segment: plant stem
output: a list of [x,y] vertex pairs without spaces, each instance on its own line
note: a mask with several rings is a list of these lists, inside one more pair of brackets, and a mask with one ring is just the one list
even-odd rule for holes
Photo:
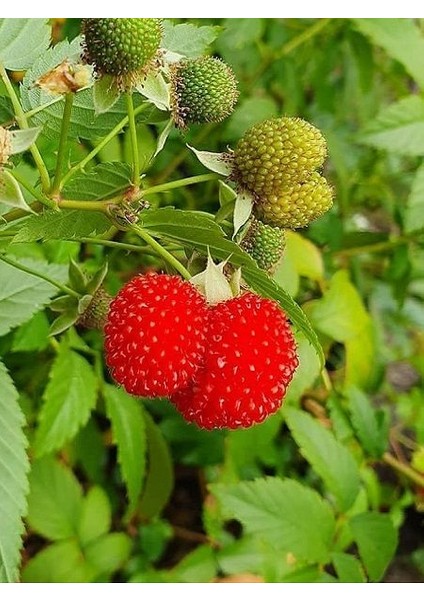
[[149,195],[174,189],[191,185],[208,181],[215,180],[219,179],[219,175],[215,174],[204,174],[202,175],[194,176],[176,180],[166,183],[153,186],[141,191],[141,196],[143,197]]
[[108,213],[108,207],[112,204],[118,204],[122,200],[122,196],[117,197],[106,200],[71,200],[59,199],[57,203],[61,209],[82,210],[95,211],[99,212]]
[[15,168],[11,173],[16,180],[37,200],[42,204],[49,208],[57,210],[57,205],[55,201],[50,199],[46,197],[29,183]]
[[374,253],[381,252],[392,249],[392,248],[412,242],[424,235],[424,229],[420,229],[418,230],[390,240],[382,242],[349,248],[335,252],[333,256],[338,258],[342,258],[354,256],[367,253]]
[[180,262],[177,258],[176,258],[156,241],[153,237],[140,227],[136,226],[132,226],[131,230],[138,234],[141,239],[142,239],[156,251],[158,255],[162,257],[165,261],[178,271],[184,278],[188,280],[192,277],[190,273]]
[[62,96],[61,95],[54,98],[48,102],[42,105],[36,107],[24,113],[24,114],[27,120],[28,119],[32,117],[42,111],[54,104],[62,100]]
[[401,473],[420,487],[424,488],[424,477],[418,472],[408,465],[403,463],[386,451],[383,455],[383,461],[397,471]]
[[[61,187],[74,175],[85,167],[115,136],[119,134],[128,122],[128,116],[125,116],[92,150],[87,156],[69,170],[62,179]],[[134,110],[134,116],[136,116],[146,109],[147,104],[142,104]]]
[[158,252],[149,247],[141,246],[134,244],[112,241],[114,240],[107,240],[99,238],[83,237],[72,238],[72,241],[75,241],[81,243],[100,245],[107,247],[134,252],[139,252],[149,254],[156,256]]
[[[21,129],[28,129],[29,127],[28,121],[23,110],[18,97],[3,65],[0,62],[0,76],[3,81],[13,106],[17,123]],[[43,190],[46,194],[50,187],[50,178],[42,157],[35,143],[33,143],[28,150],[30,150],[40,175]]]
[[59,146],[58,150],[54,180],[51,189],[51,194],[54,195],[58,193],[60,189],[61,177],[65,161],[68,136],[73,103],[74,99],[74,93],[70,92],[65,95],[65,101],[62,119]]
[[140,167],[139,154],[137,134],[135,118],[133,99],[132,91],[127,91],[126,94],[127,110],[129,127],[131,144],[133,164],[133,177],[132,179],[134,186],[138,188],[140,184]]
[[76,298],[80,298],[79,294],[67,286],[66,286],[44,274],[18,262],[6,255],[0,252],[0,260],[20,270],[36,277],[44,280],[54,286],[61,291]]

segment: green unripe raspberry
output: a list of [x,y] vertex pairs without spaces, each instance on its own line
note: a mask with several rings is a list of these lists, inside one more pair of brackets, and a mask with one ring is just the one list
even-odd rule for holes
[[83,58],[86,63],[93,64],[98,75],[112,75],[124,81],[128,76],[137,74],[143,71],[155,56],[160,46],[162,34],[161,20],[152,18],[110,18],[90,19],[83,19],[82,30],[84,37],[84,49]]
[[275,193],[283,186],[290,182],[302,181],[318,168],[322,166],[327,152],[326,143],[320,131],[309,123],[299,118],[282,117],[264,121],[255,125],[239,140],[233,155],[234,164],[233,177],[240,185],[259,197]]
[[183,60],[175,64],[172,69],[172,107],[175,123],[181,127],[194,123],[219,122],[223,120],[232,113],[238,97],[237,81],[231,68],[219,59],[211,57],[204,57],[193,60]]
[[243,249],[254,258],[260,268],[268,272],[272,273],[278,264],[284,252],[286,242],[284,230],[278,227],[274,227],[266,224],[254,218],[252,218],[249,224],[245,235],[240,244]]
[[324,177],[315,172],[306,181],[289,184],[283,188],[277,193],[262,197],[257,204],[255,210],[256,214],[266,223],[274,226],[292,229],[304,227],[330,209],[333,203],[333,190]]

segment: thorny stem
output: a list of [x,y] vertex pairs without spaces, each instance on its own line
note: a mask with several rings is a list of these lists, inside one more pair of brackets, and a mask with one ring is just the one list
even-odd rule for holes
[[62,119],[60,137],[54,180],[51,189],[51,195],[53,196],[58,193],[60,189],[61,177],[65,161],[68,136],[73,103],[74,99],[74,93],[70,92],[65,95],[65,101]]
[[132,91],[127,91],[126,94],[127,110],[129,127],[131,144],[133,164],[133,177],[132,179],[134,186],[138,188],[140,184],[140,167],[139,154],[137,134],[133,100]]
[[0,253],[0,259],[11,266],[36,277],[44,280],[54,286],[61,291],[76,298],[80,298],[79,294],[67,286],[66,286],[44,274],[18,262],[3,253]]
[[[56,202],[46,197],[40,192],[30,184],[26,180],[20,173],[18,170],[14,169],[11,173],[16,180],[39,202],[49,208],[57,209],[57,205]],[[34,210],[33,206],[30,208]]]
[[383,455],[383,461],[390,466],[395,470],[404,475],[420,487],[424,488],[424,477],[418,472],[408,465],[400,461],[391,454],[386,451]]
[[[0,62],[0,76],[3,81],[13,106],[17,123],[21,129],[28,129],[29,126],[27,118],[21,106],[19,99],[3,65]],[[42,157],[35,143],[33,143],[29,149],[39,172],[43,190],[46,194],[50,187],[50,178]]]
[[157,257],[157,252],[150,247],[127,243],[123,242],[119,242],[111,240],[106,240],[101,238],[81,237],[73,238],[71,240],[81,243],[100,245],[112,248],[134,252],[139,252],[147,254],[151,254]]
[[156,251],[158,255],[162,257],[165,261],[178,271],[184,278],[188,280],[192,277],[189,271],[183,266],[179,260],[175,257],[167,250],[163,247],[149,234],[145,230],[135,225],[131,227],[131,230],[138,234],[141,239],[142,239]]

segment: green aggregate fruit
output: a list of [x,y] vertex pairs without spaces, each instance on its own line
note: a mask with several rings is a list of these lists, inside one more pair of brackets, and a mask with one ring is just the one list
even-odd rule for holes
[[171,74],[171,88],[172,108],[174,120],[178,126],[182,127],[194,123],[219,122],[223,120],[231,114],[238,98],[237,81],[231,68],[221,60],[211,57],[204,57],[193,60],[182,60],[173,66]]
[[257,263],[260,268],[270,273],[274,271],[280,260],[284,251],[286,242],[284,230],[278,227],[274,227],[266,224],[254,218],[252,218],[248,225],[247,230],[241,242],[241,246]]
[[255,206],[255,214],[267,224],[279,227],[293,229],[304,227],[330,209],[333,203],[333,190],[324,177],[315,172],[307,180],[290,184],[284,187],[277,193],[262,197]]
[[320,131],[311,124],[299,118],[282,117],[264,121],[250,128],[239,141],[233,155],[233,179],[242,187],[259,197],[270,194],[277,193],[281,187],[289,183],[302,181],[323,165],[327,151],[326,142]]
[[93,64],[96,72],[99,76],[106,75],[115,76],[121,82],[127,83],[133,78],[135,79],[144,72],[156,55],[161,43],[162,33],[161,20],[152,18],[101,18],[99,19],[83,19],[82,30],[84,35],[83,58],[86,63]]

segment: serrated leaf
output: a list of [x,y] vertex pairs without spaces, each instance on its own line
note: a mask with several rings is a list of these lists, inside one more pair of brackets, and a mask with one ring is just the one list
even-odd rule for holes
[[138,92],[152,103],[160,110],[169,112],[171,103],[170,96],[171,85],[166,82],[161,72],[152,71],[151,73],[147,75],[143,81],[137,87]]
[[399,61],[422,88],[424,87],[424,37],[420,28],[416,25],[412,19],[370,18],[372,19],[352,19],[359,31],[371,39],[371,41],[385,49],[389,56]]
[[389,515],[371,512],[365,512],[353,517],[350,522],[350,526],[354,539],[358,546],[360,556],[371,581],[380,581],[395,553],[398,540],[397,532]]
[[9,207],[18,208],[31,213],[34,212],[26,202],[20,187],[12,173],[4,170],[0,170],[0,204],[3,204]]
[[104,75],[95,81],[93,87],[93,98],[95,114],[97,116],[107,112],[111,109],[118,100],[120,96],[120,92],[114,77],[106,75]]
[[84,553],[89,564],[93,565],[99,575],[112,573],[122,567],[129,557],[131,552],[132,544],[131,538],[126,533],[110,533],[92,541],[85,549]]
[[44,395],[44,402],[39,413],[39,425],[35,435],[34,450],[37,456],[41,456],[62,448],[64,444],[73,438],[81,427],[86,424],[95,405],[97,396],[97,380],[90,365],[86,359],[70,349],[66,343],[62,343],[50,373],[49,380]]
[[353,504],[359,492],[359,485],[360,481],[358,467],[352,455],[334,436],[331,432],[327,430],[307,413],[291,408],[285,408],[285,413],[288,425],[301,453],[311,465],[316,472],[324,481],[330,493],[335,497],[340,510],[344,512]]
[[36,554],[28,563],[23,570],[22,579],[23,583],[88,583],[94,580],[97,574],[97,570],[85,560],[77,541],[73,539],[69,539],[55,543],[45,548]]
[[212,171],[225,176],[229,176],[231,173],[231,166],[227,157],[226,153],[218,153],[206,151],[201,151],[196,149],[188,144],[187,146],[196,156],[201,163],[207,168]]
[[196,58],[204,54],[211,43],[217,38],[220,28],[212,26],[202,26],[198,27],[192,24],[186,23],[174,25],[168,20],[163,21],[163,40],[162,44],[164,48],[172,52],[180,54],[190,58]]
[[388,444],[389,428],[389,421],[388,416],[384,411],[374,408],[365,394],[357,388],[349,387],[346,391],[349,401],[349,408],[353,425],[357,435],[364,449],[373,457],[380,458],[386,449]]
[[33,463],[30,475],[30,493],[28,497],[28,515],[27,519],[31,527],[40,534],[51,540],[60,540],[75,536],[78,530],[82,504],[82,490],[72,471],[52,457],[45,457]]
[[[2,284],[0,291],[0,336],[5,334],[13,328],[26,322],[47,303],[57,293],[57,289],[49,283],[32,275],[23,272],[5,263],[0,260],[0,280]],[[66,281],[66,267],[62,265],[54,265],[30,259],[20,259],[20,263],[39,271],[61,282]]]
[[249,218],[252,212],[253,205],[254,201],[253,197],[247,192],[241,192],[236,195],[233,217],[233,222],[234,230],[232,239],[234,239],[239,231]]
[[148,413],[145,413],[146,430],[148,453],[148,466],[146,474],[146,479],[143,492],[139,506],[139,512],[144,518],[149,519],[158,516],[169,500],[174,486],[174,474],[171,454],[167,444],[160,430]]
[[118,195],[131,187],[131,168],[128,164],[120,162],[111,162],[109,163],[103,163],[85,172],[75,175],[65,185],[62,192],[64,198],[74,200],[91,200],[106,199]]
[[51,30],[47,19],[21,18],[8,18],[4,19],[0,19],[0,63],[7,69],[15,71],[27,70],[32,64],[49,46]]
[[65,239],[70,240],[76,237],[87,237],[98,234],[105,233],[111,226],[111,222],[103,213],[92,211],[70,210],[64,210],[59,212],[55,211],[46,211],[40,215],[32,216],[26,220],[13,240],[14,243],[25,242],[32,242],[40,240]]
[[408,232],[415,231],[424,227],[424,162],[416,171],[404,216],[404,221],[405,231]]
[[93,486],[88,492],[83,500],[80,518],[78,525],[78,538],[83,547],[110,531],[111,521],[112,515],[110,501],[105,491],[100,486]]
[[121,468],[122,477],[126,485],[129,503],[128,513],[132,513],[135,508],[141,492],[144,478],[146,462],[146,446],[145,415],[140,401],[129,395],[123,390],[107,384],[104,389],[107,415],[111,422],[114,442],[118,449],[118,458]]
[[29,469],[29,461],[26,453],[27,441],[23,431],[24,417],[18,403],[18,393],[4,365],[0,361],[0,487],[2,491],[2,499],[0,503],[0,583],[12,583],[17,581],[19,565],[21,560],[20,551],[22,544],[21,536],[24,531],[22,519],[26,511],[27,505],[26,497],[28,489],[27,473]]
[[42,311],[35,314],[32,319],[17,329],[14,335],[12,350],[14,352],[24,352],[39,351],[45,348],[48,344],[49,323],[46,316],[45,312]]
[[10,131],[11,137],[11,153],[12,155],[24,152],[26,150],[34,143],[38,136],[41,131],[41,127],[35,127],[22,130],[16,130]]
[[194,248],[206,256],[210,253],[213,257],[221,261],[226,260],[237,266],[241,266],[243,278],[255,291],[264,296],[276,300],[287,313],[294,325],[302,332],[315,349],[322,363],[323,355],[319,341],[306,316],[300,308],[282,288],[257,266],[255,261],[235,243],[225,238],[223,231],[214,220],[205,215],[189,211],[178,210],[169,208],[145,211],[140,220],[141,225],[152,233],[169,240],[176,241],[190,248]]
[[417,95],[411,95],[383,109],[372,122],[363,132],[360,139],[363,143],[392,152],[396,152],[400,154],[414,156],[420,156],[424,154],[424,99]]
[[210,546],[202,545],[186,555],[174,568],[165,574],[166,579],[171,583],[210,583],[216,574],[217,568],[214,552]]
[[331,542],[335,527],[334,516],[328,504],[314,491],[291,479],[283,480],[269,477],[251,482],[244,482],[233,485],[216,484],[210,486],[213,494],[218,498],[225,516],[239,520],[243,525],[247,534],[251,534],[272,544],[276,549],[292,553],[295,559],[311,563],[327,561]]
[[350,554],[340,553],[333,553],[332,559],[338,578],[341,583],[365,583],[366,581],[362,566],[358,559],[354,556]]

